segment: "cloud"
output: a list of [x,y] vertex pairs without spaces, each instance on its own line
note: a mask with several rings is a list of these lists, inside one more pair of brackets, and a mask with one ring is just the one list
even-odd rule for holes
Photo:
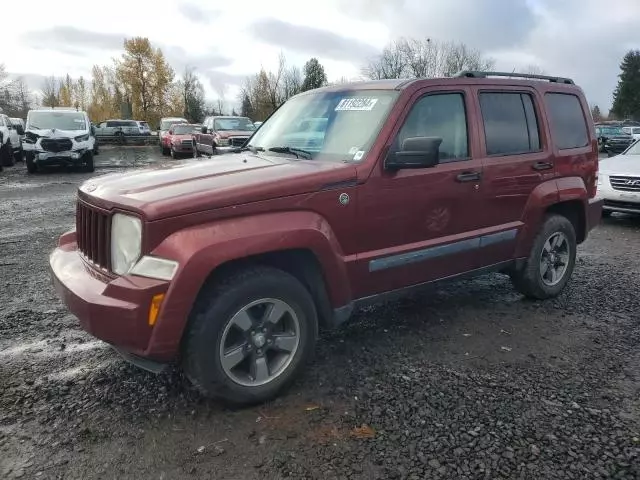
[[175,71],[177,75],[181,75],[184,71],[186,67],[195,68],[197,72],[204,73],[217,68],[230,66],[234,60],[215,51],[200,55],[191,53],[182,47],[173,45],[162,45],[161,49],[166,59]]
[[122,49],[125,35],[116,33],[106,33],[84,30],[69,26],[57,26],[51,28],[27,32],[21,35],[22,42],[27,46],[37,49],[55,50],[76,55],[81,55],[92,49],[113,50],[118,50]]
[[207,10],[203,9],[197,5],[190,3],[181,3],[178,7],[178,9],[183,16],[190,21],[195,23],[199,23],[208,24],[210,19],[221,12],[214,10]]
[[360,62],[379,52],[375,47],[355,39],[342,36],[332,32],[311,27],[296,25],[272,18],[265,18],[252,23],[251,31],[257,40],[291,51],[339,60]]

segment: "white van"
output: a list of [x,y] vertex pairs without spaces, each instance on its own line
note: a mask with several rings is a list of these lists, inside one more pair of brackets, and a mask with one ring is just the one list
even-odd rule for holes
[[28,173],[35,173],[40,166],[55,165],[59,166],[66,165],[83,166],[86,171],[93,172],[94,168],[95,129],[91,124],[86,112],[68,108],[55,108],[30,109],[27,118],[23,147],[25,154]]
[[635,140],[639,140],[640,138],[640,126],[625,126],[627,127],[622,127],[622,131],[630,135],[632,135]]

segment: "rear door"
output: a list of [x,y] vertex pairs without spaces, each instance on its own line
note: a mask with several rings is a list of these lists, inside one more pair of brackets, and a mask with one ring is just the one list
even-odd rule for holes
[[483,264],[494,264],[511,259],[515,253],[516,238],[523,228],[523,216],[526,205],[534,189],[542,183],[555,177],[554,157],[547,133],[539,120],[542,116],[542,99],[535,89],[524,87],[502,87],[498,89],[476,88],[476,96],[481,132],[480,138],[483,172],[481,226],[501,233],[503,242],[484,246],[481,258]]

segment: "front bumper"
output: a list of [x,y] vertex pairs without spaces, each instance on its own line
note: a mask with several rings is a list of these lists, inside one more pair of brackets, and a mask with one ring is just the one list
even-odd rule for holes
[[172,147],[176,153],[193,153],[195,149],[195,145],[193,143],[191,144],[173,144]]
[[154,327],[148,325],[148,315],[152,297],[167,290],[169,282],[138,277],[128,276],[112,278],[88,266],[78,252],[74,232],[70,232],[61,238],[60,246],[54,250],[50,256],[50,269],[53,283],[57,292],[70,311],[78,318],[83,329],[92,335],[114,346],[128,359],[139,357],[150,359],[151,363],[168,361],[166,353],[155,350],[151,340]]
[[597,196],[603,203],[603,210],[610,212],[618,212],[634,214],[640,214],[640,192],[633,192],[617,190],[612,187],[609,181],[609,178],[605,176],[598,185]]

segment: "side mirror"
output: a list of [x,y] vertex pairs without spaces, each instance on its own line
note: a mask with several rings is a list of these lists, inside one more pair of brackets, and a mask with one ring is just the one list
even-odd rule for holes
[[12,130],[13,128],[12,124],[11,123],[7,123],[7,125],[6,125],[8,130]]
[[23,129],[22,125],[18,124],[17,126],[16,124],[16,128],[18,135],[23,135],[25,134],[24,127]]
[[437,137],[411,137],[404,140],[400,150],[396,152],[389,153],[385,161],[385,169],[390,170],[428,168],[438,165],[439,161],[439,147],[444,139]]
[[173,130],[169,130],[168,133],[169,135],[173,135]]
[[208,132],[208,130],[206,126],[202,126],[201,129],[200,128],[202,134],[207,134]]

